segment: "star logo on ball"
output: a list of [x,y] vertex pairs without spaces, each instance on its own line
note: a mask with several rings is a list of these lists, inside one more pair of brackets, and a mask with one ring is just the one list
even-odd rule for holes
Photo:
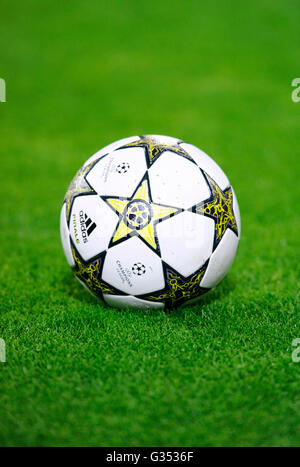
[[141,276],[146,273],[146,269],[145,265],[139,262],[137,263],[135,263],[132,267],[132,272],[136,275]]
[[206,293],[208,289],[199,286],[207,268],[208,262],[207,262],[199,268],[199,270],[187,277],[183,276],[164,263],[163,266],[165,270],[166,284],[164,289],[150,294],[142,295],[141,298],[152,301],[157,301],[164,302],[168,308],[173,308],[176,306],[180,305],[186,301],[200,296]]
[[183,157],[184,157],[194,163],[196,163],[187,151],[186,151],[176,143],[171,144],[169,143],[163,143],[159,141],[153,136],[148,135],[144,135],[137,141],[126,144],[121,148],[128,148],[141,147],[145,149],[147,164],[149,168],[158,158],[162,153],[166,151],[170,151]]
[[66,215],[69,223],[71,208],[75,197],[84,193],[87,194],[95,194],[95,192],[87,182],[85,176],[92,168],[96,163],[98,161],[93,161],[87,165],[82,167],[77,173],[73,179],[66,193],[64,200],[66,203]]
[[125,240],[130,236],[137,235],[159,255],[159,248],[158,239],[156,233],[156,224],[167,219],[176,214],[182,212],[180,208],[163,205],[153,202],[151,196],[147,175],[139,184],[135,190],[131,198],[121,198],[105,196],[101,196],[108,204],[119,216],[119,221],[111,241],[111,246],[121,241]]
[[214,250],[217,247],[224,235],[227,229],[232,230],[237,237],[238,235],[238,229],[236,220],[233,209],[233,195],[232,188],[228,187],[223,191],[213,179],[204,171],[202,171],[211,191],[211,195],[209,199],[203,201],[192,208],[192,211],[205,216],[212,218],[215,222]]
[[128,203],[123,214],[124,220],[130,228],[139,230],[144,228],[148,225],[151,220],[153,214],[152,212],[151,205],[147,202],[141,199],[133,200]]

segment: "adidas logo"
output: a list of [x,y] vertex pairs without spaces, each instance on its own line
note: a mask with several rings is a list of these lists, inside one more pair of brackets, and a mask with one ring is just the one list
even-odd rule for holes
[[84,244],[88,242],[88,238],[92,233],[96,227],[96,225],[88,216],[88,215],[81,210],[79,213],[80,219],[81,232]]

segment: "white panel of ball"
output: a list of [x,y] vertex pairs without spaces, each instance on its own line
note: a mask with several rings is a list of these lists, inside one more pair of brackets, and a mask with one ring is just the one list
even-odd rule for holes
[[182,156],[166,150],[151,167],[149,170],[149,177],[150,181],[152,198],[154,203],[164,204],[181,208],[188,208],[210,196],[209,188],[202,174],[197,165]]
[[147,170],[144,148],[137,147],[139,148],[129,148],[116,150],[100,159],[93,167],[86,177],[89,184],[99,195],[123,197],[130,197],[141,179]]
[[102,252],[107,249],[111,238],[118,222],[119,216],[97,195],[83,195],[75,198],[71,211],[69,228],[71,237],[74,244],[81,257],[86,261],[98,255]]
[[114,142],[104,147],[98,151],[93,155],[84,163],[84,167],[107,154],[112,152],[117,149],[127,144],[129,144],[136,141],[140,139],[137,135],[132,137],[124,138]]
[[154,302],[140,299],[140,298],[130,295],[125,296],[119,295],[120,296],[104,294],[103,298],[108,305],[119,308],[126,308],[126,307],[138,309],[164,309],[164,304],[159,302]]
[[161,260],[139,237],[135,236],[124,241],[109,249],[105,259],[102,276],[105,282],[126,293],[132,295],[137,295],[149,293],[160,289],[164,287],[164,278]]
[[181,143],[180,146],[190,154],[193,158],[199,167],[205,171],[219,186],[223,190],[230,185],[228,178],[218,164],[202,150],[191,144],[185,143]]
[[190,212],[185,211],[157,225],[157,230],[162,259],[169,265],[185,277],[189,276],[200,268],[210,256],[212,252],[214,235],[214,223],[213,219]]

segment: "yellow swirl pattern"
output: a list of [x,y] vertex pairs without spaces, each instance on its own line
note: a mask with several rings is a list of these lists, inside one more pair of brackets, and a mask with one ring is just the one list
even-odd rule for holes
[[76,266],[75,272],[76,276],[86,284],[89,289],[99,296],[103,293],[110,294],[114,294],[115,292],[113,288],[98,279],[98,275],[100,267],[100,259],[88,265],[84,265],[77,255],[74,248],[72,248],[72,253]]
[[233,195],[231,187],[227,189],[223,192],[217,184],[209,175],[205,173],[212,193],[212,199],[207,200],[200,204],[196,208],[196,212],[200,214],[204,214],[214,218],[215,222],[216,240],[217,244],[221,240],[228,226],[238,235],[238,229],[235,217],[233,211]]
[[146,148],[149,156],[149,165],[151,165],[160,154],[164,151],[168,151],[168,150],[183,156],[194,162],[194,161],[187,151],[175,144],[165,144],[161,143],[153,137],[148,136],[144,136],[139,140],[135,142],[126,144],[123,148],[130,147],[142,147]]
[[89,171],[92,167],[98,161],[94,161],[86,166],[81,168],[77,173],[71,182],[66,193],[64,200],[66,203],[66,213],[67,219],[69,219],[70,211],[73,198],[79,194],[86,192],[86,193],[90,193],[94,192],[84,179],[84,177]]
[[165,302],[166,305],[172,308],[173,307],[188,300],[199,296],[206,292],[206,290],[200,287],[200,283],[205,271],[206,267],[203,267],[189,278],[185,280],[186,279],[177,274],[173,271],[167,270],[167,284],[168,290],[163,291],[146,297],[148,300]]

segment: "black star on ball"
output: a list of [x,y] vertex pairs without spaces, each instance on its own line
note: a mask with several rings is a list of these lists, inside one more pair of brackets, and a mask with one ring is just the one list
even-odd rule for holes
[[223,191],[213,179],[204,171],[202,171],[210,189],[211,195],[209,198],[196,205],[192,208],[192,212],[212,218],[215,222],[215,226],[214,249],[218,246],[225,233],[228,228],[238,236],[238,228],[236,218],[233,209],[233,192],[230,186]]
[[153,136],[147,135],[143,135],[140,140],[130,143],[129,143],[121,148],[128,148],[141,147],[145,149],[148,168],[153,164],[162,153],[166,151],[170,151],[184,157],[194,163],[196,163],[187,151],[186,151],[176,143],[170,144],[163,143],[158,140]]
[[201,281],[205,273],[209,261],[202,265],[199,269],[189,276],[185,277],[166,264],[163,264],[166,286],[161,290],[151,293],[138,296],[145,300],[164,303],[167,308],[171,309],[182,304],[186,301],[196,298],[208,292],[209,289],[200,286]]

